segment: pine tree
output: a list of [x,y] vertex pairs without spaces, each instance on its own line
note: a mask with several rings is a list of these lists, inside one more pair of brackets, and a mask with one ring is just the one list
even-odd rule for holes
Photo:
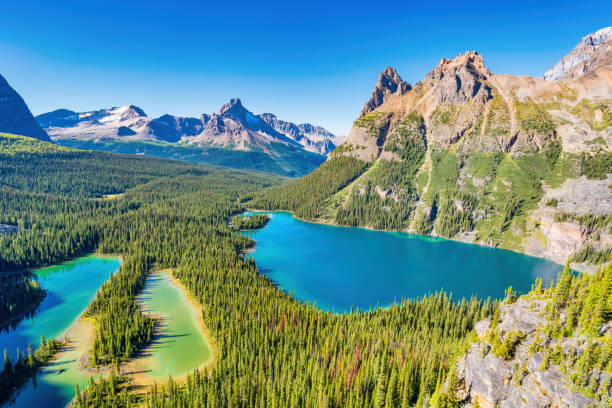
[[12,363],[9,355],[7,350],[5,348],[4,350],[4,354],[3,375],[10,375],[12,370]]

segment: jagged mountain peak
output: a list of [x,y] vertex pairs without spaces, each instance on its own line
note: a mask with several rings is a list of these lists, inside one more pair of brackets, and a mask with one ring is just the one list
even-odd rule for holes
[[424,82],[434,89],[432,93],[435,103],[438,104],[448,102],[463,103],[473,99],[477,100],[482,104],[491,98],[490,89],[485,81],[492,74],[485,65],[482,56],[475,51],[468,51],[462,54],[459,54],[453,59],[442,58],[440,62],[436,68],[426,75]]
[[436,68],[426,75],[426,80],[439,80],[447,74],[456,72],[460,69],[466,68],[478,74],[483,78],[486,78],[492,74],[485,65],[482,56],[475,51],[466,51],[468,52],[458,54],[454,59],[442,58],[440,62]]
[[598,30],[596,32],[589,34],[581,39],[579,44],[587,44],[597,46],[602,44],[612,37],[612,26],[608,26]]
[[123,121],[135,119],[140,118],[146,118],[147,116],[144,111],[140,108],[134,105],[126,105],[121,107],[117,108],[117,112],[121,113],[120,114],[120,120]]
[[78,122],[86,121],[97,122],[104,124],[129,121],[137,120],[143,118],[147,118],[146,113],[140,108],[134,105],[129,104],[129,105],[116,106],[111,108],[92,111],[84,112],[78,114]]
[[227,114],[231,115],[242,116],[248,111],[242,104],[241,100],[238,98],[231,98],[230,101],[222,106],[219,112],[219,117]]
[[323,154],[329,154],[341,141],[333,134],[324,128],[307,123],[296,124],[278,119],[274,114],[268,113],[264,113],[257,116],[277,132],[282,134],[297,142],[307,150]]
[[[335,146],[335,136],[323,128],[307,124],[298,125],[278,120],[274,114],[255,115],[244,106],[239,98],[232,98],[222,106],[218,113],[202,114],[199,118],[183,117],[166,114],[156,118],[147,117],[142,109],[134,105],[127,105],[94,111],[78,113],[64,109],[43,114],[38,116],[39,123],[49,130],[54,140],[91,140],[118,139],[160,141],[171,143],[181,142],[220,146],[246,150],[255,145],[266,150],[270,143],[282,144],[324,154],[329,153]],[[273,121],[283,122],[287,129],[296,130],[289,132],[273,123]]]
[[360,115],[364,115],[374,110],[383,104],[386,98],[390,95],[396,95],[394,94],[402,95],[406,93],[411,89],[411,85],[402,79],[394,68],[388,66],[379,76],[376,84],[373,90],[372,96],[368,102],[367,101]]
[[275,119],[278,117],[272,113],[270,113],[266,112],[268,113],[263,113],[259,115],[262,119],[264,118]]
[[544,80],[555,81],[567,78],[575,78],[589,72],[589,69],[580,69],[578,68],[594,56],[601,46],[612,40],[612,26],[603,28],[587,35],[582,38],[573,49],[543,75]]

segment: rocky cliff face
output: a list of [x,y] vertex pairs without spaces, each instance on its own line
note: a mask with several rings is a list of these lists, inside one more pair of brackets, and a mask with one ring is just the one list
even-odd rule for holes
[[555,407],[562,408],[605,407],[612,403],[612,371],[609,348],[612,344],[612,324],[609,313],[610,307],[605,305],[612,293],[612,266],[590,278],[571,277],[568,272],[561,276],[555,287],[544,289],[538,283],[530,293],[517,299],[514,295],[507,297],[493,317],[476,324],[477,340],[471,343],[466,353],[458,359],[457,370],[459,382],[454,384],[463,406],[487,408],[524,407],[542,408]]
[[180,117],[169,115],[164,115],[158,118],[150,118],[138,107],[131,105],[80,113],[62,109],[40,115],[37,118],[40,124],[46,128],[53,140],[89,140],[96,141],[109,140],[160,141],[172,143],[182,142],[246,150],[256,147],[267,150],[270,143],[276,143],[294,149],[302,149],[327,155],[338,143],[334,135],[323,128],[306,124],[296,125],[292,123],[279,120],[273,114],[255,115],[244,107],[237,97],[224,105],[218,113],[204,114],[199,118]]
[[[518,330],[525,338],[516,347],[511,358],[507,359],[492,352],[492,345],[486,339],[491,330],[491,321],[480,321],[477,328],[481,341],[472,344],[463,358],[459,360],[458,369],[459,376],[464,379],[464,389],[467,399],[483,408],[528,406],[545,408],[554,406],[579,408],[586,407],[591,401],[579,392],[573,390],[571,382],[565,378],[557,365],[540,371],[545,355],[542,351],[530,353],[529,349],[537,340],[537,332],[546,326],[546,320],[543,316],[545,302],[529,302],[522,299],[512,305],[502,305],[502,318],[497,334],[502,342]],[[574,352],[575,338],[558,343],[569,352]]]
[[46,141],[50,141],[48,135],[40,126],[21,97],[9,84],[5,78],[0,75],[0,132],[10,133],[27,136]]
[[566,78],[574,79],[589,72],[592,68],[588,62],[597,51],[599,47],[605,44],[608,40],[612,39],[612,27],[607,27],[601,29],[582,38],[572,51],[564,57],[544,74],[543,79],[551,81],[555,81]]
[[491,73],[478,53],[470,51],[451,59],[444,58],[423,80],[411,87],[390,67],[381,74],[370,99],[355,122],[345,143],[331,154],[329,160],[346,155],[365,163],[365,171],[328,199],[316,217],[323,222],[432,234],[474,243],[511,249],[563,263],[571,256],[575,267],[592,271],[612,253],[610,238],[612,223],[612,207],[610,182],[612,175],[612,64],[607,63],[608,44],[598,42],[604,37],[597,35],[597,49],[582,61],[588,68],[575,78],[555,82],[532,77]]
[[371,112],[380,106],[392,95],[403,95],[411,89],[411,85],[401,79],[394,68],[388,66],[380,75],[376,85],[374,88],[371,99],[364,105],[361,115]]

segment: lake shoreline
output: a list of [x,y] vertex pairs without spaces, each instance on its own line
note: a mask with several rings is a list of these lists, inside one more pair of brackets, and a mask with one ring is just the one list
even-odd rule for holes
[[[303,303],[316,304],[319,309],[341,314],[357,308],[361,311],[374,310],[407,300],[413,301],[424,296],[443,292],[457,300],[473,297],[499,299],[510,285],[520,292],[527,292],[537,277],[542,277],[546,285],[554,279],[563,266],[545,259],[511,251],[403,232],[392,232],[350,227],[343,228],[333,225],[301,220],[288,211],[265,211],[273,218],[267,227],[252,232],[253,245],[240,252],[254,260],[259,270],[273,284]],[[241,235],[248,236],[252,231],[240,231]],[[339,287],[343,290],[328,290]]]
[[73,399],[75,383],[82,387],[89,383],[89,377],[106,371],[109,367],[89,368],[87,360],[95,339],[96,331],[96,322],[86,316],[86,311],[97,295],[97,291],[109,280],[109,273],[113,274],[121,267],[122,257],[94,252],[82,254],[54,265],[50,265],[28,271],[41,284],[48,298],[43,300],[37,307],[30,320],[21,322],[11,330],[3,335],[8,345],[12,342],[21,350],[25,350],[26,344],[37,345],[42,334],[49,339],[53,338],[63,343],[39,369],[31,382],[26,384],[17,391],[13,403],[15,407],[30,406],[41,398],[49,396],[51,400],[45,402],[51,406],[67,405]]
[[[465,244],[494,249],[507,251],[531,257],[542,259],[563,265],[565,264],[566,259],[557,258],[545,256],[541,256],[541,254],[529,253],[507,248],[477,243],[461,237],[447,238],[441,236],[428,234],[420,234],[416,232],[411,232],[407,230],[391,230],[379,229],[368,226],[351,226],[341,225],[334,222],[326,221],[322,219],[310,220],[304,219],[296,216],[294,212],[289,210],[267,210],[251,208],[247,208],[245,212],[278,213],[278,212],[291,214],[293,218],[302,222],[320,225],[324,225],[345,228],[356,228],[370,231],[409,234],[423,238],[429,238],[436,240],[458,242]],[[579,272],[589,274],[594,274],[600,268],[602,268],[606,265],[595,265],[580,263],[571,263],[571,268]]]
[[[197,327],[203,335],[211,353],[210,359],[199,366],[193,368],[184,374],[173,378],[173,381],[180,382],[184,381],[189,374],[196,370],[206,370],[212,367],[216,363],[218,356],[218,351],[213,337],[204,323],[202,316],[202,306],[191,294],[187,289],[174,275],[171,269],[165,269],[153,272],[153,274],[164,275],[169,279],[172,284],[180,290],[185,300],[189,307],[193,308],[195,314],[194,319]],[[129,376],[129,386],[139,390],[137,392],[146,392],[148,387],[154,384],[165,384],[167,380],[160,381],[150,378],[145,367],[147,357],[146,354],[150,351],[154,339],[162,334],[163,329],[161,324],[162,316],[157,314],[153,314],[157,321],[154,336],[151,343],[142,349],[137,356],[122,364],[120,368],[121,374]],[[139,307],[144,307],[139,301]]]

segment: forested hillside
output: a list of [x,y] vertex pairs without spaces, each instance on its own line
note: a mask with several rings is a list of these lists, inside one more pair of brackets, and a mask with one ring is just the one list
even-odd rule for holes
[[[572,80],[549,82],[536,78],[494,74],[487,69],[481,56],[468,51],[452,60],[443,58],[439,65],[413,87],[402,79],[393,68],[387,68],[380,76],[371,98],[355,121],[347,141],[335,150],[324,165],[304,178],[256,195],[249,207],[270,210],[291,210],[300,218],[333,224],[430,234],[477,244],[502,247],[563,263],[571,256],[574,268],[591,271],[607,262],[612,254],[612,137],[612,84],[609,79],[610,65],[604,65]],[[598,51],[602,57],[612,53],[609,48]]]

